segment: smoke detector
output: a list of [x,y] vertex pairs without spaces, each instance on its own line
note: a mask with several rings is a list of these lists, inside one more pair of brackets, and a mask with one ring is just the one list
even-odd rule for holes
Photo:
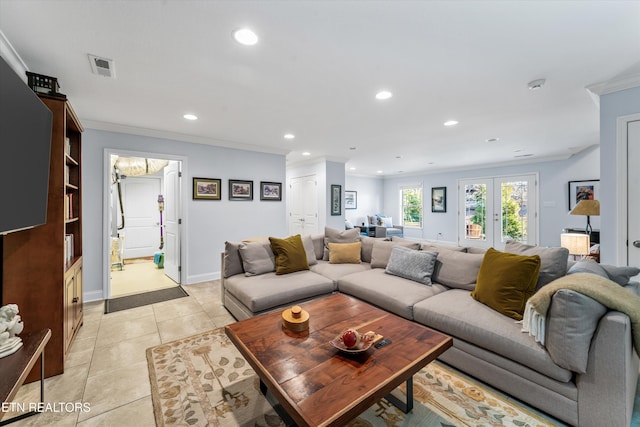
[[528,88],[531,90],[537,90],[539,89],[545,84],[546,80],[546,79],[536,79],[538,80],[534,80],[528,83]]
[[105,77],[114,78],[116,77],[115,72],[115,65],[113,60],[101,57],[96,56],[88,53],[92,71],[95,74],[100,75]]

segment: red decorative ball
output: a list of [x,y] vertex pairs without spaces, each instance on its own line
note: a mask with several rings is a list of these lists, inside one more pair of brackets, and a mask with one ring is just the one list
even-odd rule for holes
[[353,348],[358,346],[360,339],[359,333],[355,330],[351,329],[347,329],[343,334],[342,339],[345,346],[349,348]]

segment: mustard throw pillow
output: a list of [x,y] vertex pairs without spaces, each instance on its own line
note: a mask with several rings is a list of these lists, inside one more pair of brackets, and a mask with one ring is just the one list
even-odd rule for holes
[[328,243],[329,253],[329,262],[332,264],[361,264],[361,242],[355,242],[353,243]]
[[535,291],[540,269],[540,256],[536,255],[530,256],[519,255],[503,252],[490,248],[485,254],[481,264],[475,289],[470,295],[475,299],[503,314],[518,320],[522,319],[526,303]]
[[300,234],[283,239],[269,237],[272,249],[275,255],[276,275],[281,275],[303,270],[309,270],[309,266],[305,249]]

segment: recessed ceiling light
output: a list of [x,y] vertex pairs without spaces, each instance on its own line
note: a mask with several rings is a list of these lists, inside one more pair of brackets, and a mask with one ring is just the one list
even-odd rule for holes
[[350,167],[349,169],[352,171],[356,170],[356,167]]
[[349,150],[353,150],[352,151],[356,150],[356,147],[349,147]]
[[193,121],[193,120],[197,120],[199,118],[196,115],[192,114],[186,114],[182,116],[184,117],[182,118]]
[[398,155],[394,157],[397,159],[402,159],[402,156],[400,155]]
[[428,162],[428,165],[432,165],[435,163],[433,162]]
[[302,155],[305,156],[309,156],[312,154],[309,152],[303,152]]
[[289,139],[290,140],[295,138],[295,135],[290,133],[288,133],[284,135],[285,140],[286,139]]
[[499,138],[489,138],[485,140],[485,142],[490,143],[498,142],[499,140]]
[[390,92],[391,91],[383,90],[376,93],[375,98],[379,100],[386,100],[392,97],[394,95]]
[[381,174],[384,172],[382,170],[378,170],[377,172],[376,170],[376,173]]
[[251,30],[247,28],[243,28],[234,31],[233,34],[234,39],[239,43],[243,45],[250,46],[255,45],[258,41],[258,36]]
[[458,124],[459,122],[455,120],[447,120],[449,121],[443,122],[444,126],[453,126]]

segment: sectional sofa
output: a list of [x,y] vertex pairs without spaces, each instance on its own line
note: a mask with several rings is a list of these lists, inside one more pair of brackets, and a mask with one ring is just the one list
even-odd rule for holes
[[[485,254],[483,250],[398,239],[391,241],[358,236],[361,251],[359,263],[333,263],[328,260],[328,242],[338,243],[355,241],[349,232],[326,229],[324,235],[302,236],[310,269],[278,275],[273,271],[273,255],[268,241],[246,242],[227,242],[222,257],[222,300],[226,308],[239,320],[337,292],[349,294],[403,317],[443,332],[454,338],[453,347],[443,354],[441,360],[569,424],[579,426],[630,426],[639,369],[639,360],[633,344],[630,319],[625,313],[609,310],[591,298],[570,290],[557,291],[547,314],[547,340],[543,346],[522,330],[522,324],[474,299],[472,295]],[[428,283],[405,278],[403,272],[389,275],[390,259],[401,252],[396,246],[437,255]],[[507,251],[538,255],[541,260],[537,289],[568,273],[567,252],[561,248],[540,248],[514,244]],[[635,271],[612,268],[609,276],[638,294],[638,284],[625,283]]]

